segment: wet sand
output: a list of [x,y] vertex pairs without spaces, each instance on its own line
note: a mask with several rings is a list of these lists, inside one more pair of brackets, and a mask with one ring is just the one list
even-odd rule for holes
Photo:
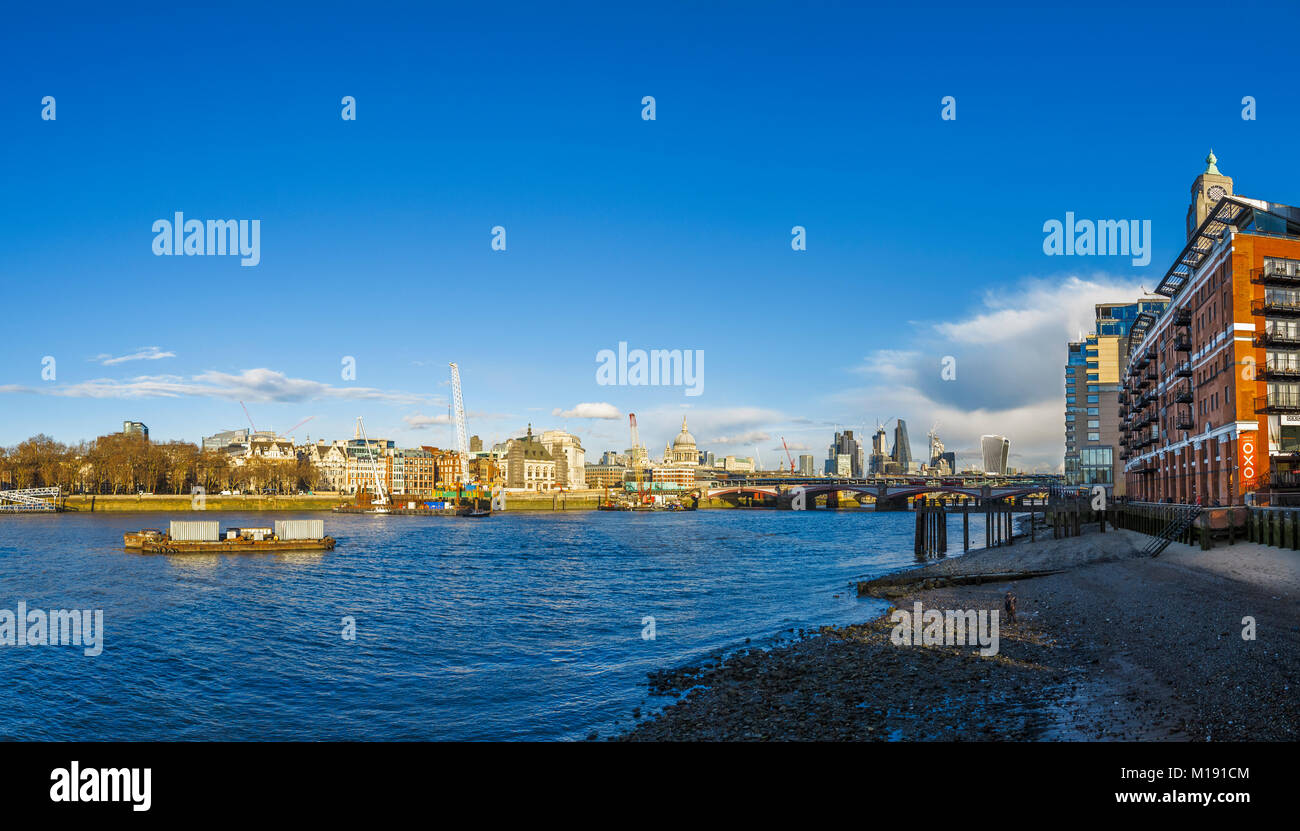
[[[1000,621],[1000,653],[984,658],[975,646],[896,646],[891,641],[887,616],[850,627],[831,628],[784,647],[740,653],[715,666],[664,671],[651,677],[651,691],[678,694],[681,699],[621,736],[620,740],[1296,740],[1300,735],[1300,674],[1300,553],[1246,543],[1207,551],[1174,543],[1156,560],[1137,556],[1149,537],[1115,529],[1065,540],[1026,542],[943,560],[909,574],[912,579],[1021,570],[1064,570],[1050,576],[967,585],[882,587],[895,606],[910,611],[917,600],[927,608],[1001,610],[1008,589],[1018,596],[1017,622]],[[1256,620],[1256,640],[1242,640],[1244,616]]]

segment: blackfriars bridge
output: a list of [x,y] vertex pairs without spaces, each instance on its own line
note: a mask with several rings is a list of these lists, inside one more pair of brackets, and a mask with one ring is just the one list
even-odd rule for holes
[[993,501],[1015,503],[1035,495],[1045,495],[1061,486],[1060,476],[1042,475],[1017,477],[956,477],[930,480],[908,479],[797,477],[759,477],[721,481],[695,491],[701,499],[716,499],[759,507],[796,508],[814,509],[819,497],[827,508],[838,508],[846,498],[859,504],[874,503],[876,510],[908,510],[910,501],[918,497],[933,496],[942,499],[969,499],[986,504]]

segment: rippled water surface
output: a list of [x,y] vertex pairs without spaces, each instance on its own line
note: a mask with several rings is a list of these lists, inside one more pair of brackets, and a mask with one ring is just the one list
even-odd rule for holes
[[[631,709],[647,701],[646,673],[742,646],[748,637],[765,644],[795,628],[859,621],[876,614],[883,603],[855,598],[851,581],[911,565],[914,516],[905,513],[708,510],[681,514],[505,513],[481,520],[324,514],[327,532],[340,541],[333,553],[157,556],[125,552],[121,533],[196,517],[177,514],[84,514],[0,516],[0,609],[103,609],[104,653],[90,658],[74,647],[0,646],[0,738],[70,740],[575,739],[631,726]],[[215,516],[225,524],[270,526],[272,519],[317,517],[321,514],[229,514]],[[345,615],[356,619],[356,640],[341,637]],[[655,639],[643,639],[643,617],[655,618]],[[960,551],[960,519],[954,519],[950,536]]]

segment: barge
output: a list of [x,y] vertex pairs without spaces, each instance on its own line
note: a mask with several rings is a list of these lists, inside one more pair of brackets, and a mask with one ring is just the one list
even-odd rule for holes
[[224,537],[218,535],[218,521],[173,521],[167,533],[156,528],[124,533],[125,549],[158,554],[209,553],[258,553],[292,551],[333,550],[336,544],[334,539],[324,534],[322,520],[275,521],[274,528],[227,528]]

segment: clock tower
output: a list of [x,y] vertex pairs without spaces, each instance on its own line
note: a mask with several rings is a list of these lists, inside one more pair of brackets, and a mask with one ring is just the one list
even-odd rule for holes
[[1187,234],[1188,240],[1220,199],[1233,194],[1233,183],[1231,178],[1220,173],[1216,165],[1217,160],[1212,150],[1205,159],[1207,166],[1205,171],[1196,178],[1191,189],[1191,199],[1187,215]]

